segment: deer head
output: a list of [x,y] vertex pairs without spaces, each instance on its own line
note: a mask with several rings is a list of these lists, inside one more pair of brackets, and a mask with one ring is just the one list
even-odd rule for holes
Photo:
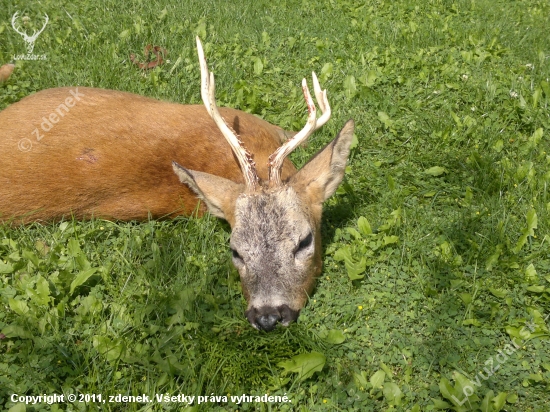
[[317,119],[316,110],[305,80],[302,86],[309,113],[306,126],[269,157],[269,178],[267,182],[260,181],[254,162],[234,131],[228,126],[220,115],[215,102],[214,76],[208,70],[201,44],[197,37],[197,45],[201,69],[201,95],[207,110],[231,146],[238,160],[244,176],[244,184],[206,173],[186,169],[175,162],[173,167],[181,182],[187,184],[207,206],[210,213],[228,221],[232,228],[230,244],[233,263],[239,271],[243,292],[249,304],[245,315],[253,327],[267,331],[273,330],[279,322],[285,326],[296,320],[310,293],[322,268],[320,227],[323,202],[335,192],[343,177],[353,135],[354,125],[352,120],[348,121],[337,137],[309,161],[305,166],[286,181],[281,181],[281,169],[284,159],[303,141],[330,118],[330,108],[325,91],[321,91],[315,73],[313,79],[316,98],[323,114]]

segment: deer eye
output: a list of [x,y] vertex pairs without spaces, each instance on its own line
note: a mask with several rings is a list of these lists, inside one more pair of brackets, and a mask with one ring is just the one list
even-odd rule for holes
[[307,249],[311,246],[313,240],[313,236],[311,231],[303,240],[301,240],[296,249],[294,253],[295,255]]
[[243,260],[239,253],[234,249],[232,248],[231,247],[232,257],[235,260],[241,261]]

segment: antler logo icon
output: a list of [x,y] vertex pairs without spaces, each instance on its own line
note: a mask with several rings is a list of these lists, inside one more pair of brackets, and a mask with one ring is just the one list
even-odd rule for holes
[[34,30],[32,35],[30,36],[24,31],[21,30],[16,27],[16,21],[18,17],[18,11],[12,17],[12,26],[15,31],[22,36],[24,40],[27,44],[27,54],[30,55],[33,53],[35,42],[38,37],[42,32],[45,28],[49,20],[48,14],[45,14],[45,21],[43,27],[38,31]]

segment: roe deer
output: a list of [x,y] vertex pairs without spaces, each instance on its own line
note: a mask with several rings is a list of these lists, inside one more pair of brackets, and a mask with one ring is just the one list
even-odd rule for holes
[[193,213],[200,197],[211,214],[228,221],[232,229],[230,244],[233,262],[240,274],[243,291],[248,303],[245,315],[253,327],[267,331],[274,329],[279,322],[284,325],[296,320],[321,270],[321,246],[320,225],[323,202],[335,192],[343,177],[354,129],[353,120],[348,121],[338,136],[297,172],[286,156],[330,118],[330,109],[325,91],[321,91],[314,73],[315,94],[323,114],[317,120],[315,107],[304,79],[302,86],[309,113],[306,127],[281,146],[283,130],[243,111],[216,107],[214,77],[208,70],[199,38],[197,44],[201,69],[201,93],[205,106],[171,104],[123,92],[89,88],[60,88],[45,90],[25,98],[0,112],[0,221],[22,223],[57,220],[63,217],[142,220]]

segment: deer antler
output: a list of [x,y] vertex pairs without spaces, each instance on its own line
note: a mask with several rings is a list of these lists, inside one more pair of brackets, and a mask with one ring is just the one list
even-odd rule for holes
[[196,38],[197,48],[201,70],[201,95],[206,108],[208,112],[230,145],[238,160],[243,173],[246,185],[249,191],[255,191],[259,180],[256,170],[255,164],[250,154],[246,149],[236,133],[227,125],[218,110],[215,100],[215,88],[214,75],[208,69],[201,42],[198,36]]
[[299,145],[306,140],[311,134],[322,126],[330,119],[331,113],[331,109],[328,102],[326,90],[321,90],[317,77],[313,71],[312,74],[315,96],[321,110],[322,114],[318,120],[316,117],[316,109],[307,85],[305,77],[302,82],[302,87],[306,104],[308,108],[308,119],[304,128],[293,137],[275,151],[269,158],[268,164],[269,172],[269,186],[274,187],[281,186],[281,171],[282,165],[286,157]]
[[321,127],[330,119],[331,115],[331,109],[327,97],[327,93],[326,89],[322,91],[315,72],[312,72],[312,76],[314,88],[314,92],[316,97],[317,103],[318,103],[322,113],[322,115],[317,121],[315,130],[317,130]]

